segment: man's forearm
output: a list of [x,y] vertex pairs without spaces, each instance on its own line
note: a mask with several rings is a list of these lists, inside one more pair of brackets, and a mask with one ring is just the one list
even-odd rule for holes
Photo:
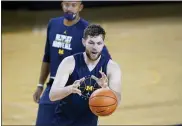
[[72,93],[72,90],[71,85],[69,86],[57,88],[52,87],[49,94],[49,97],[51,101],[55,101],[60,100],[66,97]]
[[50,64],[47,62],[42,62],[41,70],[39,80],[39,84],[44,84],[48,76],[50,71],[49,68]]

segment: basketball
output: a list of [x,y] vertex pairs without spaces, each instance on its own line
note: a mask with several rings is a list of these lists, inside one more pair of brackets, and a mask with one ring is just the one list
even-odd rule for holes
[[118,102],[117,103],[117,98],[116,96],[111,89],[101,88],[96,90],[91,94],[91,95],[89,99],[89,105],[90,109],[95,115],[100,116],[108,116],[112,114],[115,110],[117,106]]

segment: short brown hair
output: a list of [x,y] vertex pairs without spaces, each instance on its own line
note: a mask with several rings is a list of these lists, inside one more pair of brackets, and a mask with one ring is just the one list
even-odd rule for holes
[[84,31],[83,39],[84,38],[85,40],[88,36],[92,36],[92,37],[100,35],[104,36],[103,37],[103,41],[105,38],[106,32],[105,31],[100,25],[96,24],[90,24]]

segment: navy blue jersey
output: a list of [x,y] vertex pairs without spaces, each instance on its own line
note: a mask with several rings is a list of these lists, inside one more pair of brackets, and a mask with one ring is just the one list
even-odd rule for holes
[[[64,21],[64,17],[57,17],[59,18],[55,18],[51,19],[48,25],[47,33],[47,37],[45,51],[44,57],[42,61],[50,63],[50,76],[55,77],[57,70],[58,67],[61,61],[66,57],[80,52],[84,52],[85,50],[85,49],[82,43],[83,34],[84,30],[88,25],[89,23],[83,19],[82,18],[75,24],[71,26],[65,26],[63,22]],[[103,54],[109,57],[111,57],[110,56],[106,47],[104,47],[103,52]]]
[[[81,90],[82,94],[82,96],[80,96],[77,94],[71,94],[60,101],[60,104],[57,110],[57,114],[58,112],[60,116],[60,125],[62,124],[63,126],[63,123],[68,125],[70,124],[75,125],[79,124],[79,120],[80,120],[84,121],[81,119],[88,120],[84,123],[92,124],[91,123],[97,124],[97,116],[96,116],[91,112],[88,104],[89,98],[93,91],[100,88],[100,87],[96,82],[96,81],[91,78],[91,75],[93,75],[99,78],[101,77],[101,75],[99,71],[102,70],[107,76],[107,66],[109,59],[109,58],[103,55],[101,57],[98,63],[92,71],[89,70],[85,62],[83,53],[79,53],[74,55],[75,61],[75,67],[72,74],[70,75],[67,84],[66,82],[66,86],[71,85],[77,80],[78,80],[84,77],[86,78],[84,82],[82,82],[79,88]],[[66,116],[67,120],[65,118]],[[64,120],[64,121],[62,120],[63,118]]]

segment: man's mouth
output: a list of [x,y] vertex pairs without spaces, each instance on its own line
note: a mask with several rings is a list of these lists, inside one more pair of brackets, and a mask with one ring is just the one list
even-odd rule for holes
[[90,52],[95,55],[96,54],[98,53],[96,52]]

